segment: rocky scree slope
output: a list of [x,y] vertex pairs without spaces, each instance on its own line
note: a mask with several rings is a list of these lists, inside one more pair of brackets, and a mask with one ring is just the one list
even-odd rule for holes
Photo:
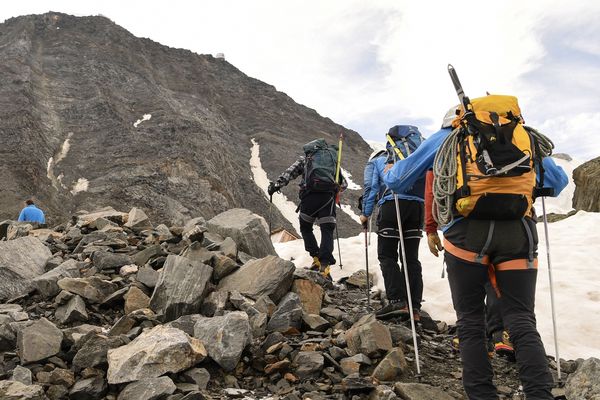
[[[253,182],[249,164],[252,137],[260,144],[262,164],[270,179],[274,179],[300,155],[302,144],[319,137],[335,143],[341,130],[346,136],[343,166],[359,179],[370,148],[359,135],[319,115],[316,111],[296,103],[288,96],[265,83],[249,77],[224,60],[164,46],[147,39],[138,38],[104,17],[77,17],[52,12],[42,15],[32,15],[9,19],[0,25],[0,141],[0,219],[15,218],[25,197],[33,195],[47,212],[51,222],[64,220],[78,209],[93,209],[107,205],[126,210],[135,205],[147,209],[153,218],[180,223],[193,216],[211,217],[230,208],[243,207],[261,213],[268,209],[268,199]],[[357,231],[359,225],[341,212],[341,234]],[[292,227],[275,208],[273,226]],[[293,184],[283,190],[291,200],[297,201],[297,186]],[[355,205],[360,191],[347,191],[345,203]]]
[[[291,262],[274,256],[264,219],[244,209],[231,209],[207,221],[198,217],[181,226],[154,225],[142,210],[134,208],[127,214],[110,208],[77,215],[71,222],[49,229],[35,229],[29,224],[8,223],[4,230],[8,239],[0,243],[0,399],[138,400],[143,399],[190,400],[244,398],[302,399],[439,400],[466,399],[461,386],[460,360],[450,344],[454,329],[424,313],[418,327],[422,380],[417,380],[409,323],[400,320],[376,321],[365,297],[366,274],[363,270],[334,285],[315,272],[295,268]],[[600,393],[600,360],[592,359],[561,363],[568,377],[564,392],[574,399],[579,395]],[[516,365],[496,356],[493,360],[500,399],[520,399]],[[370,302],[375,309],[384,300],[374,293]]]

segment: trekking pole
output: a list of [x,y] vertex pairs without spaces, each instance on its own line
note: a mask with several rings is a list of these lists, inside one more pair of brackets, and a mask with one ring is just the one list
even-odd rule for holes
[[[416,327],[414,319],[414,313],[412,303],[411,291],[408,273],[408,269],[404,239],[398,195],[392,191],[394,198],[399,236],[402,259],[402,264],[403,268],[407,293],[408,305],[411,324],[411,328],[413,339],[413,343],[415,350],[415,358],[417,370],[417,377],[420,382],[421,378],[421,372],[420,367],[419,352],[416,333]],[[392,149],[395,151],[394,164],[400,159],[404,159],[404,155],[400,152],[390,134],[386,135],[388,142],[392,145]]]
[[394,197],[400,242],[402,261],[404,272],[408,303],[409,311],[411,322],[411,327],[415,352],[415,358],[417,370],[417,377],[420,382],[421,379],[421,374],[419,356],[419,352],[416,333],[416,328],[414,318],[414,313],[412,305],[412,301],[408,270],[402,226],[398,195],[392,192]]
[[558,386],[562,388],[562,382],[560,362],[558,339],[556,316],[555,302],[554,297],[554,287],[551,263],[550,249],[547,217],[545,205],[545,197],[541,196],[542,204],[544,227],[545,236],[546,244],[546,250],[548,266],[549,280],[550,286],[551,306],[553,327],[553,331],[555,346],[557,369]]
[[370,302],[370,286],[369,267],[368,246],[368,225],[366,224],[364,225],[365,243],[365,251],[366,273],[366,291],[368,307],[369,308],[371,307]]
[[337,221],[335,226],[337,241],[338,252],[339,260],[339,265],[340,269],[343,269],[341,254],[341,250],[340,245],[338,228],[337,223]]
[[[338,146],[338,153],[336,169],[335,181],[339,186],[339,180],[341,167],[342,149],[344,136],[343,135],[343,131],[344,130],[340,131]],[[340,269],[343,269],[340,244],[339,237],[339,233],[337,224],[336,220],[336,231],[337,243],[339,259],[340,263],[339,262]],[[341,210],[341,202],[337,196],[338,204]],[[339,191],[338,194],[339,196]]]

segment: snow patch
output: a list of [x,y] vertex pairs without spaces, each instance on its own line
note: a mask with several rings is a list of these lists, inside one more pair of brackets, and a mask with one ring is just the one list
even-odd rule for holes
[[[260,158],[260,147],[256,140],[252,137],[251,141],[252,145],[250,163],[250,167],[256,184],[264,193],[268,199],[268,194],[267,190],[269,183],[268,177],[262,166]],[[285,195],[281,193],[275,193],[272,199],[273,203],[281,213],[292,225],[297,232],[300,232],[299,221],[295,211],[297,207],[293,202],[289,201]]]
[[386,143],[384,142],[375,141],[371,140],[366,140],[367,144],[371,147],[373,151],[377,152],[386,149]]
[[75,184],[74,183],[72,190],[69,192],[74,195],[81,192],[87,191],[89,187],[89,181],[85,178],[79,178]]
[[54,157],[50,157],[47,163],[47,178],[51,180],[52,182],[54,179],[53,167],[54,165]]
[[352,177],[351,173],[343,168],[341,168],[342,173],[347,182],[348,186],[347,188],[350,190],[362,190],[361,186],[352,181],[351,177]]
[[136,129],[137,128],[139,124],[143,122],[151,119],[151,114],[144,114],[142,118],[137,120],[133,125]]
[[360,224],[360,217],[353,211],[351,206],[346,204],[342,204],[341,207],[342,211],[348,215],[355,221]]
[[69,133],[66,140],[64,141],[59,150],[54,162],[54,165],[56,165],[65,158],[70,149],[70,140],[73,134],[74,133]]
[[[597,253],[600,249],[596,243],[600,243],[600,213],[588,213],[581,211],[576,215],[548,226],[550,238],[559,341],[561,357],[567,359],[600,357],[600,314],[598,310],[600,303],[600,283],[598,279],[598,268],[591,254]],[[441,278],[442,264],[442,257],[436,258],[429,252],[426,239],[420,241],[419,257],[423,267],[424,297],[423,309],[430,313],[433,317],[453,324],[456,320],[447,279]],[[547,260],[543,224],[538,224],[539,248],[539,270],[537,282],[536,303],[537,325],[548,354],[554,354],[554,347]],[[343,268],[332,267],[331,274],[336,281],[342,277],[351,275],[355,271],[365,268],[365,250],[364,233],[353,237],[340,239]],[[283,243],[274,243],[275,249],[281,258],[293,261],[298,269],[310,265],[313,259],[305,252],[302,239]],[[368,248],[370,273],[374,274],[374,291],[384,290],[383,280],[377,257],[377,239],[375,234]],[[337,258],[337,242],[334,254]]]

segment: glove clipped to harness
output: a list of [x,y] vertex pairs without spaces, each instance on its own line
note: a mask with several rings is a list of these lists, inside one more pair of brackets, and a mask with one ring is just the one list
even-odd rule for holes
[[279,191],[281,187],[276,183],[271,181],[268,187],[268,192],[269,196],[272,196],[274,193]]

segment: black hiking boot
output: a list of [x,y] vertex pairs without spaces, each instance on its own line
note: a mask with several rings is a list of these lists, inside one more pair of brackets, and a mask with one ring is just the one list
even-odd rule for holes
[[409,318],[409,312],[408,308],[405,303],[399,300],[391,300],[388,305],[385,306],[374,313],[377,319],[403,318]]

